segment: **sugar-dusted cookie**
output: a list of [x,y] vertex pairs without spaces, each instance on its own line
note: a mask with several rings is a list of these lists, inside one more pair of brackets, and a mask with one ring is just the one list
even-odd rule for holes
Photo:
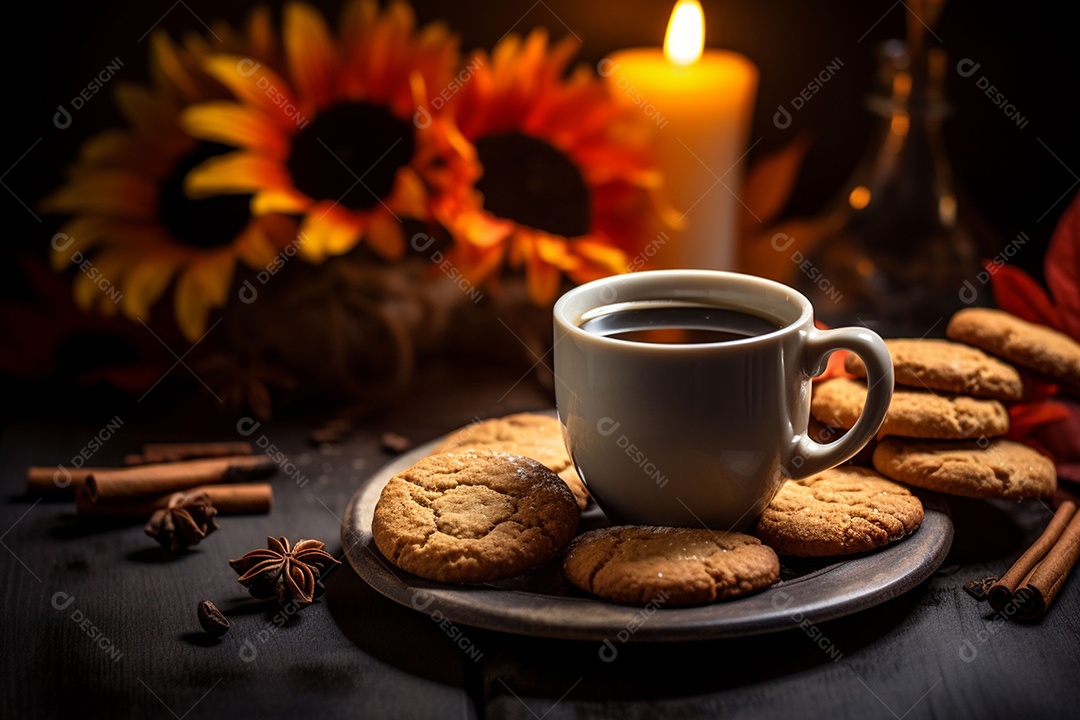
[[976,498],[992,498],[1016,500],[1050,496],[1057,487],[1055,463],[1036,450],[1015,441],[999,439],[985,441],[922,441],[888,437],[878,445],[873,456],[874,468],[888,477],[916,486],[950,494]]
[[589,501],[589,493],[578,475],[564,444],[560,423],[556,417],[534,413],[520,413],[477,422],[461,428],[447,436],[434,452],[439,453],[463,449],[488,450],[526,456],[539,461],[561,477],[572,491],[579,507],[583,510]]
[[[961,343],[935,339],[889,339],[885,341],[893,360],[895,382],[899,385],[963,395],[1019,401],[1024,391],[1020,374],[1014,367],[974,347]],[[866,368],[859,356],[852,353],[846,357],[845,370],[860,378],[866,378]]]
[[779,562],[775,553],[756,538],[741,533],[681,528],[634,526],[615,526],[587,532],[574,539],[564,557],[563,572],[572,584],[587,592],[612,601],[642,605],[655,604],[670,607],[704,604],[751,593],[769,586],[779,579]]
[[[947,439],[965,439],[1003,435],[1009,430],[1009,417],[1006,408],[997,400],[975,398],[898,388],[894,393],[879,435],[896,435],[908,437]],[[828,425],[849,429],[853,426],[861,413],[867,394],[866,383],[846,378],[835,378],[814,385],[811,406],[813,417]]]
[[429,456],[391,478],[381,493],[374,512],[371,531],[377,548],[394,564],[411,573],[432,580],[457,583],[477,583],[523,574],[553,560],[575,535],[580,513],[571,491],[559,477],[535,459],[501,453],[464,451]]
[[907,488],[883,477],[871,469],[844,465],[804,479],[787,481],[759,518],[755,533],[762,541],[780,554],[800,556],[848,555],[877,549],[913,533],[920,525],[924,516],[922,504]]
[[949,338],[975,346],[1025,368],[1034,370],[1055,380],[1072,393],[1080,393],[1080,345],[1070,337],[1051,328],[1028,322],[1004,311],[984,308],[967,308],[954,313],[945,331]]

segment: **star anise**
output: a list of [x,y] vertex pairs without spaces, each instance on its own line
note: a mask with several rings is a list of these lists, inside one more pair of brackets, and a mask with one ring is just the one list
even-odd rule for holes
[[217,510],[213,506],[209,497],[203,493],[190,494],[176,493],[170,498],[167,506],[154,512],[144,528],[145,533],[153,538],[167,550],[174,553],[196,544],[219,527],[216,521]]
[[237,559],[230,560],[229,564],[240,576],[237,581],[249,589],[251,596],[262,599],[276,597],[282,606],[293,604],[305,606],[325,592],[321,580],[332,566],[341,564],[335,558],[324,550],[324,543],[320,541],[300,539],[293,547],[285,537],[275,538],[267,537],[267,548],[254,550]]

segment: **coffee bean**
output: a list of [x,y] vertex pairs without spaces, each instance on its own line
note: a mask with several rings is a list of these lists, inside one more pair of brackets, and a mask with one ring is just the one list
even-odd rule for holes
[[228,620],[212,601],[206,600],[199,604],[198,609],[198,616],[200,624],[206,633],[214,637],[220,637],[227,633],[230,628],[230,624]]

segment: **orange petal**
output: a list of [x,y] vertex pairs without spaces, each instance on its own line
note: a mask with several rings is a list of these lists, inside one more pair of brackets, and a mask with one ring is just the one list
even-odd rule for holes
[[543,260],[537,252],[527,254],[526,261],[526,277],[528,293],[533,303],[539,306],[544,306],[553,301],[558,291],[560,276],[559,270]]
[[295,115],[288,112],[288,108],[298,109],[297,101],[288,83],[265,63],[258,63],[251,59],[230,55],[213,55],[206,60],[204,64],[206,71],[230,90],[243,103],[256,108],[279,126],[294,134],[297,126],[293,119]]
[[139,219],[151,218],[156,211],[157,193],[149,179],[129,171],[109,169],[88,171],[73,177],[57,191],[43,200],[41,206],[45,212],[58,213],[89,213]]
[[115,94],[119,109],[138,134],[153,139],[161,145],[166,152],[173,153],[186,139],[176,122],[176,108],[167,100],[144,87],[122,81],[117,87]]
[[277,126],[264,115],[236,103],[220,101],[204,103],[187,108],[181,113],[181,120],[185,129],[193,136],[238,147],[257,150],[263,155],[281,161],[288,156],[289,144]]
[[178,49],[166,33],[162,29],[157,29],[151,34],[150,45],[150,61],[151,73],[154,77],[156,87],[167,87],[179,98],[187,102],[193,102],[199,99],[201,95],[198,84],[180,58]]
[[320,110],[329,106],[336,97],[335,79],[338,73],[339,60],[336,47],[326,23],[320,12],[306,3],[293,2],[285,6],[283,25],[284,44],[291,77],[300,96]]
[[79,161],[81,166],[94,166],[100,168],[116,168],[129,170],[153,177],[165,177],[173,165],[174,159],[162,153],[159,146],[149,139],[126,131],[111,130],[102,133],[85,142],[80,150]]
[[366,231],[364,240],[376,253],[385,258],[393,260],[398,260],[403,256],[405,247],[404,233],[400,224],[389,212],[380,212],[376,211],[372,215]]
[[428,218],[427,193],[423,184],[417,173],[410,168],[404,167],[396,173],[395,182],[388,204],[395,213],[413,218],[424,219]]

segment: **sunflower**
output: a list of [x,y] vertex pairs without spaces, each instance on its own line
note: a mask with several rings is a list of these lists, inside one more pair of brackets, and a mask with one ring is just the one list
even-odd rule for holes
[[371,0],[361,0],[345,5],[340,22],[340,39],[334,40],[320,12],[305,3],[286,4],[283,17],[284,73],[265,67],[250,67],[237,73],[239,58],[222,54],[207,60],[206,70],[234,92],[235,101],[206,103],[185,110],[184,125],[194,136],[240,149],[209,160],[188,175],[187,192],[200,197],[232,193],[252,193],[251,208],[256,216],[274,212],[300,215],[299,252],[313,263],[350,250],[362,238],[373,251],[389,260],[402,257],[405,247],[400,217],[426,218],[427,195],[422,178],[424,167],[435,159],[429,121],[413,121],[421,110],[430,117],[424,93],[447,86],[458,59],[457,41],[441,23],[418,29],[412,9],[404,2],[392,1],[382,13]]
[[[59,272],[74,263],[95,271],[76,274],[73,289],[76,302],[84,311],[96,307],[106,315],[118,310],[131,319],[148,320],[151,309],[175,279],[174,314],[184,337],[195,341],[204,333],[210,309],[224,306],[237,260],[253,268],[262,268],[295,237],[295,222],[282,216],[251,217],[243,198],[192,199],[183,192],[183,180],[188,171],[225,148],[189,137],[180,124],[179,113],[188,104],[226,95],[225,89],[199,68],[207,42],[192,36],[184,46],[174,44],[165,33],[156,30],[151,39],[150,62],[151,86],[124,84],[116,91],[117,104],[129,127],[107,131],[86,142],[64,185],[41,202],[43,211],[72,215],[53,240],[52,263]],[[218,25],[220,42],[251,56],[273,54],[266,10],[256,10],[250,17],[245,36]],[[119,292],[102,293],[102,277]]]
[[605,84],[582,66],[567,76],[567,67],[579,45],[571,36],[550,45],[545,30],[537,28],[524,39],[508,34],[489,55],[475,51],[459,74],[461,89],[453,99],[448,121],[438,123],[443,143],[454,151],[432,202],[434,215],[456,240],[455,259],[476,282],[492,277],[501,265],[524,269],[530,298],[539,305],[554,300],[562,274],[579,283],[627,270],[629,260],[663,225],[655,201],[660,178],[650,153],[652,137],[638,115],[615,101]]

